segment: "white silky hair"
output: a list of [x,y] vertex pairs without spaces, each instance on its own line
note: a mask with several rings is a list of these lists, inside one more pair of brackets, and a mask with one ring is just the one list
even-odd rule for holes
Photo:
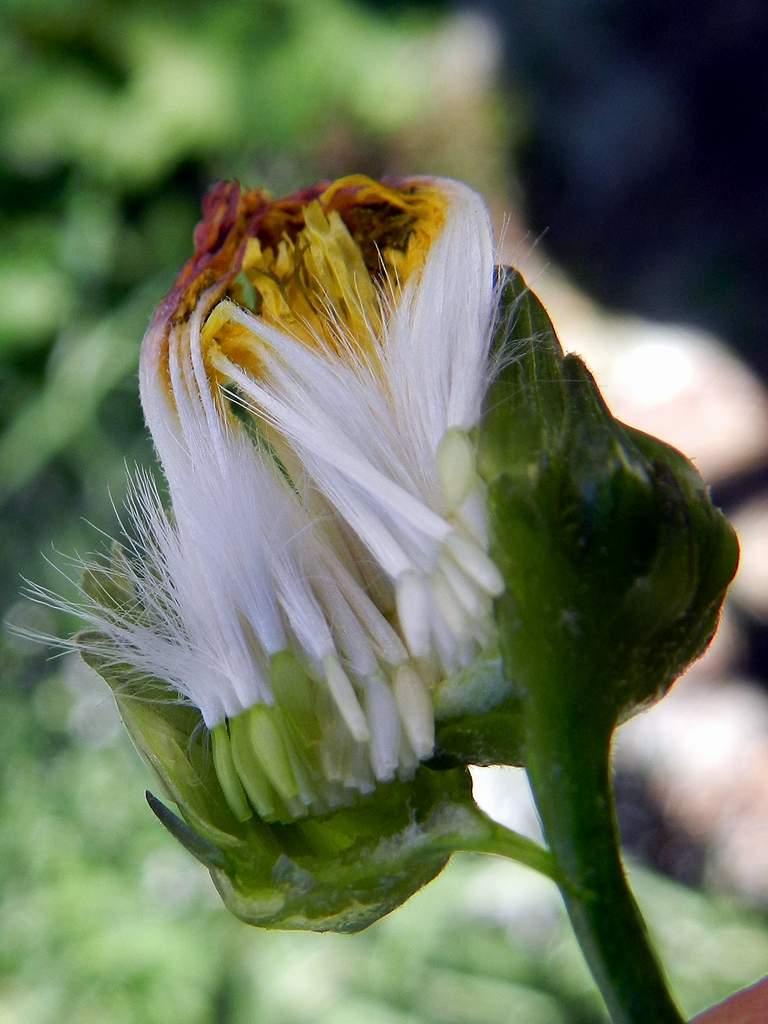
[[440,442],[451,427],[466,431],[477,424],[488,379],[488,357],[496,299],[493,282],[494,250],[490,222],[483,202],[473,191],[453,181],[438,182],[449,201],[445,225],[429,252],[423,270],[407,281],[380,338],[373,336],[346,345],[342,357],[320,341],[313,348],[228,301],[227,317],[253,333],[266,379],[256,380],[220,352],[212,353],[212,362],[239,390],[258,417],[266,419],[291,444],[305,470],[393,581],[409,570],[433,572],[439,550],[453,529],[447,521],[435,462]]
[[[97,563],[83,563],[99,579],[104,572],[130,596],[118,608],[91,598],[82,590],[79,605],[59,604],[75,612],[96,633],[80,645],[112,666],[129,666],[136,675],[164,680],[199,709],[209,727],[258,703],[274,703],[269,680],[269,656],[289,647],[289,633],[309,662],[317,666],[336,650],[327,619],[309,584],[314,572],[330,575],[315,552],[301,544],[301,508],[269,462],[239,430],[226,436],[217,459],[201,440],[185,473],[171,473],[173,520],[166,514],[154,480],[141,471],[132,479],[126,503],[127,519],[121,539],[125,553],[116,570]],[[179,471],[190,454],[180,442],[173,456]]]
[[[128,665],[136,674],[161,679],[198,708],[209,728],[258,704],[273,704],[269,658],[285,649],[296,653],[337,714],[320,752],[330,776],[360,789],[370,784],[360,761],[362,746],[376,779],[388,779],[431,754],[435,737],[428,681],[433,675],[457,670],[476,652],[497,580],[485,553],[480,498],[474,490],[458,514],[446,501],[438,460],[441,444],[449,430],[469,431],[477,424],[489,378],[489,350],[496,299],[493,282],[494,251],[487,211],[477,194],[456,182],[431,181],[448,199],[446,220],[421,269],[382,302],[383,334],[354,340],[327,309],[336,349],[319,339],[313,348],[224,298],[218,285],[204,291],[187,323],[150,328],[143,345],[140,374],[142,406],[168,485],[170,513],[148,474],[138,473],[127,498],[126,556],[113,574],[130,596],[122,607],[103,605],[84,594],[76,611],[100,638],[84,642],[111,665]],[[205,350],[205,322],[216,306],[257,340],[264,376],[256,380],[214,344]],[[288,449],[303,478],[288,480],[273,456],[227,407],[227,398],[240,400]],[[381,572],[396,591],[400,630],[389,621],[367,584]],[[228,383],[226,389],[211,387],[210,367]]]
[[[169,567],[169,587],[192,574],[184,616],[205,637],[231,684],[224,705],[227,716],[272,699],[266,662],[271,655],[294,647],[319,675],[327,674],[327,658],[337,658],[338,647],[354,671],[363,676],[377,671],[376,649],[395,659],[405,656],[393,630],[362,592],[327,538],[322,536],[269,454],[262,451],[234,417],[225,418],[211,394],[200,351],[200,317],[194,316],[187,337],[173,330],[169,345],[169,371],[175,408],[166,400],[164,383],[153,376],[143,381],[142,397],[170,489],[175,539],[183,549],[182,565]],[[209,687],[192,692],[190,681],[185,690],[205,714]]]
[[488,359],[496,302],[493,280],[495,255],[492,231],[485,204],[475,192],[458,182],[442,180],[440,184],[450,200],[445,226],[430,250],[420,278],[407,281],[402,298],[390,320],[382,354],[388,383],[401,433],[419,447],[419,464],[434,460],[443,434],[452,427],[467,431],[477,424],[488,379]]

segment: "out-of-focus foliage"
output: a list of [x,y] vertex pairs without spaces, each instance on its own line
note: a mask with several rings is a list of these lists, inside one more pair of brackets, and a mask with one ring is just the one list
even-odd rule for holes
[[[190,1024],[297,1024],[309,1020],[331,1024],[507,1024],[512,1006],[526,1024],[596,1024],[605,1018],[551,882],[505,861],[462,858],[398,912],[357,936],[264,932],[243,926],[223,910],[204,869],[163,833],[139,797],[147,775],[119,729],[116,716],[98,681],[64,669],[48,678],[33,697],[5,694],[0,722],[0,818],[0,1023],[49,1024],[64,1020],[87,1024],[165,1024],[170,1018]],[[691,1013],[759,974],[768,958],[768,938],[760,923],[669,883],[639,875],[637,887],[683,1003]]]
[[[38,552],[93,548],[101,538],[81,517],[113,530],[109,488],[120,503],[127,463],[152,459],[141,423],[135,378],[139,342],[150,313],[188,253],[201,195],[212,179],[235,176],[282,192],[342,172],[435,171],[466,177],[485,188],[507,152],[515,105],[491,94],[483,108],[465,81],[469,22],[448,33],[437,56],[430,42],[443,28],[438,5],[359,5],[350,0],[131,0],[0,0],[0,607],[11,622],[59,634],[67,624],[18,600],[19,571],[45,583],[58,578]],[[588,1024],[601,1019],[595,995],[549,883],[508,865],[461,861],[399,912],[357,938],[261,933],[240,925],[222,910],[205,871],[165,836],[143,803],[144,770],[116,723],[108,693],[25,642],[2,638],[0,666],[0,1024],[203,1022],[357,1024],[502,1024],[512,1008],[528,1024]],[[755,977],[768,959],[768,942],[759,924],[690,893],[649,880],[640,892],[675,975],[677,990],[692,1011]],[[427,126],[422,116],[428,103],[440,112]]]
[[27,2],[5,0],[0,27],[0,379],[0,491],[9,513],[0,543],[0,557],[7,568],[2,595],[7,601],[32,548],[52,539],[69,548],[80,532],[65,525],[83,508],[99,519],[108,483],[121,491],[122,459],[145,455],[132,373],[149,313],[188,254],[201,194],[214,178],[236,176],[280,190],[295,188],[336,169],[322,154],[332,138],[343,151],[345,138],[355,139],[348,159],[372,163],[388,135],[412,119],[428,84],[423,61],[406,59],[409,47],[418,47],[429,23],[404,17],[383,19],[344,0],[203,3]]

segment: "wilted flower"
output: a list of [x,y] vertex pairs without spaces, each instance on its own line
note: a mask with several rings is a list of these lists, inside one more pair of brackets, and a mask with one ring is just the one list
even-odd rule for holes
[[486,208],[476,193],[453,181],[414,178],[383,184],[355,175],[274,202],[264,193],[222,183],[208,195],[193,257],[154,318],[143,344],[140,368],[142,406],[169,486],[170,514],[149,477],[141,474],[129,496],[130,525],[125,553],[113,570],[125,596],[109,603],[99,592],[85,614],[95,633],[82,646],[106,662],[164,682],[199,710],[212,735],[215,769],[236,816],[288,821],[337,807],[393,778],[408,779],[434,749],[433,689],[438,681],[465,668],[493,643],[491,599],[504,589],[499,572],[488,556],[483,486],[476,473],[473,439],[486,386],[495,302],[493,244]]
[[[736,538],[684,456],[614,420],[580,359],[563,354],[546,313],[516,272],[495,267],[486,207],[469,188],[448,180],[417,178],[381,183],[356,175],[279,200],[223,183],[208,195],[195,252],[144,337],[140,370],[143,409],[167,480],[169,511],[149,475],[139,473],[128,496],[129,522],[108,563],[86,565],[79,612],[90,628],[73,643],[113,687],[126,727],[183,818],[150,797],[156,815],[208,868],[228,907],[249,922],[278,927],[357,930],[396,906],[434,875],[458,848],[504,853],[557,878],[602,980],[616,944],[601,924],[621,917],[644,951],[643,933],[618,858],[609,784],[608,754],[615,725],[659,697],[712,637],[737,558]],[[525,763],[552,853],[490,822],[471,801],[466,764]],[[657,970],[646,956],[638,978]]]

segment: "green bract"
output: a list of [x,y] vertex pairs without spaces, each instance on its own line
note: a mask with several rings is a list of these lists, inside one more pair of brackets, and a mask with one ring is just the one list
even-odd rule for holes
[[390,783],[345,809],[291,824],[267,824],[254,816],[242,823],[232,814],[215,771],[209,737],[198,712],[171,700],[167,687],[130,683],[120,672],[87,659],[111,685],[124,723],[140,754],[156,774],[165,796],[176,805],[181,818],[148,792],[149,805],[164,825],[209,871],[228,909],[248,923],[268,927],[350,932],[359,931],[404,901],[440,871],[455,848],[486,843],[496,827],[476,810],[471,798],[469,778],[464,769],[437,772],[423,766],[410,783]]

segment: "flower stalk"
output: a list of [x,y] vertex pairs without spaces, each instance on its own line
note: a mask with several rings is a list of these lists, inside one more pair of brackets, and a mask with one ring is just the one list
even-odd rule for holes
[[[682,1024],[684,1019],[676,1005],[622,865],[609,764],[610,731],[599,728],[574,731],[568,711],[559,701],[553,708],[544,697],[528,710],[529,737],[527,770],[549,847],[560,875],[559,888],[578,941],[614,1024]],[[541,693],[553,690],[542,679]]]

